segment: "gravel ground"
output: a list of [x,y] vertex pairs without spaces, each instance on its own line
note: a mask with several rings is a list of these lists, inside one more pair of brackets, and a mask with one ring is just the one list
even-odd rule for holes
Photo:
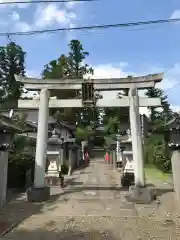
[[126,190],[122,189],[120,185],[120,179],[119,174],[111,169],[100,160],[94,160],[87,168],[73,175],[74,181],[70,186],[63,191],[56,187],[52,188],[52,196],[50,201],[40,204],[34,204],[26,202],[25,197],[23,196],[10,204],[4,210],[0,212],[0,220],[4,220],[21,223],[7,234],[1,239],[26,240],[32,239],[34,240],[47,239],[56,240],[60,239],[73,240],[89,239],[96,240],[106,239],[111,240],[124,240],[128,239],[137,240],[159,239],[168,240],[176,240],[180,239],[180,222],[174,199],[174,195],[167,186],[159,193],[158,200],[149,205],[136,205],[127,202],[125,198]]

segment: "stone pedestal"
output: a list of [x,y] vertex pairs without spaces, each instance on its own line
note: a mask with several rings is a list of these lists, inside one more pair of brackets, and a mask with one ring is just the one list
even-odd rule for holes
[[48,139],[48,149],[47,154],[48,168],[46,174],[46,184],[49,185],[60,185],[60,182],[59,173],[61,170],[61,164],[63,159],[60,158],[64,158],[63,157],[62,140],[55,134],[55,130],[54,129],[52,137]]
[[45,177],[46,181],[46,184],[49,185],[59,185],[60,183],[59,175],[59,171],[60,161],[59,153],[58,151],[56,152],[47,152],[48,158],[48,169]]
[[129,192],[127,196],[126,195],[126,199],[130,202],[142,204],[148,204],[152,202],[152,201],[156,199],[156,193],[155,188],[145,187],[130,186],[129,188]]
[[113,169],[116,170],[117,157],[116,150],[114,150],[112,151],[112,155],[113,159],[112,157],[113,163]]
[[41,202],[46,201],[50,199],[50,188],[46,186],[45,187],[39,188],[34,187],[30,187],[27,191],[27,200],[33,202]]
[[180,208],[180,172],[179,174],[180,166],[180,145],[172,147],[171,146],[172,154],[171,160],[172,166],[173,180],[173,184],[176,198],[178,205],[179,210]]

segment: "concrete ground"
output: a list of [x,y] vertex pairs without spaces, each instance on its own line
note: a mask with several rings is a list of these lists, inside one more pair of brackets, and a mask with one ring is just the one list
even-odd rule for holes
[[51,191],[52,195],[48,202],[39,204],[28,203],[23,195],[6,206],[0,213],[0,221],[8,221],[15,227],[1,239],[25,240],[41,240],[56,240],[79,240],[83,239],[88,240],[98,240],[102,239],[115,240],[124,240],[128,239],[137,240],[159,239],[168,240],[175,240],[180,239],[180,216],[177,211],[174,199],[174,194],[169,186],[166,184],[159,185],[157,190],[158,200],[148,205],[137,205],[127,202],[125,196],[127,190],[120,187],[120,176],[118,172],[111,169],[110,165],[105,165],[102,159],[97,159],[92,161],[88,167],[82,170],[76,171],[69,179],[69,186],[63,191],[58,187],[52,187]]

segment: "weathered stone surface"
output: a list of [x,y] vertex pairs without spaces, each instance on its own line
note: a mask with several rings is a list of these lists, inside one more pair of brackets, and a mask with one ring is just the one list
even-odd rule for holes
[[146,187],[142,187],[130,186],[129,188],[129,192],[126,197],[127,200],[131,202],[145,204],[151,203],[154,199],[155,201],[155,189]]
[[[172,211],[172,206],[170,208],[168,204],[175,206],[172,200],[172,192],[168,192],[160,196],[157,189],[157,195],[161,202],[159,207],[155,201],[150,204],[136,204],[127,202],[125,196],[127,193],[126,189],[120,187],[119,172],[117,175],[105,165],[103,159],[92,161],[88,167],[74,172],[72,176],[68,177],[68,181],[71,179],[69,186],[63,189],[56,186],[51,187],[51,196],[50,200],[42,204],[27,202],[25,197],[16,199],[10,204],[6,205],[3,211],[0,211],[0,220],[9,221],[9,219],[14,223],[18,223],[14,229],[8,233],[3,239],[10,240],[37,240],[41,239],[45,240],[70,239],[89,239],[98,240],[102,239],[115,240],[130,240],[143,240],[152,239],[157,240],[161,239],[166,240],[170,239],[175,240],[179,239],[180,233],[180,227],[179,220]],[[165,210],[170,214],[163,214]]]
[[50,188],[46,186],[47,187],[39,188],[32,187],[27,190],[27,200],[31,202],[42,202],[48,200],[50,197]]
[[50,186],[60,186],[61,185],[61,181],[59,177],[51,176],[47,176],[46,179],[46,184]]

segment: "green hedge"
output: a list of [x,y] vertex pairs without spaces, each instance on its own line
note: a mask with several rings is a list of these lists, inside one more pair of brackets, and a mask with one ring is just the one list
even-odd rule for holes
[[150,164],[156,166],[156,167],[164,172],[169,172],[171,169],[171,154],[170,149],[166,146],[163,135],[159,135],[153,134],[155,135],[151,135],[151,137],[145,140],[144,151],[145,164]]
[[34,158],[33,156],[27,153],[26,154],[21,152],[20,153],[12,152],[14,153],[10,153],[9,157],[8,168],[8,182],[7,184],[8,188],[24,188],[26,183],[26,174],[27,170],[32,169],[32,181],[34,177],[34,162],[35,164]]

